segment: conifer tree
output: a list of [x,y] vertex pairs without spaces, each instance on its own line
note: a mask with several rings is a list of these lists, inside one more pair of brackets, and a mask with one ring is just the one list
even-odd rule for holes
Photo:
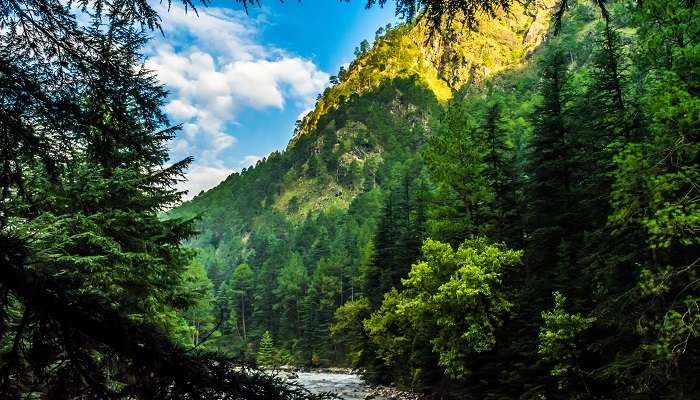
[[577,224],[576,211],[577,205],[573,196],[575,166],[573,162],[574,151],[571,128],[567,120],[565,105],[567,101],[566,87],[568,62],[563,51],[555,48],[544,58],[541,66],[540,92],[543,100],[535,109],[533,119],[533,136],[530,146],[529,174],[530,178],[527,187],[530,210],[528,218],[529,240],[526,254],[529,280],[548,286],[547,297],[554,287],[563,290],[573,256],[570,247],[570,240]]
[[393,184],[386,198],[378,224],[375,238],[371,264],[367,269],[363,278],[363,293],[373,305],[380,304],[383,294],[389,291],[393,287],[399,286],[402,278],[406,275],[412,262],[416,259],[420,252],[420,243],[424,236],[426,213],[424,201],[420,196],[421,192],[415,191],[414,176],[417,172],[409,168],[405,171],[397,171],[395,176],[398,181]]
[[302,338],[302,302],[309,283],[308,273],[299,254],[295,252],[290,255],[287,262],[278,273],[276,285],[273,291],[279,302],[274,307],[281,312],[284,330],[296,332],[296,338]]
[[259,343],[259,348],[256,356],[258,365],[269,368],[275,366],[275,354],[274,343],[271,335],[269,331],[265,331]]
[[386,280],[387,271],[397,267],[391,262],[396,252],[396,243],[398,239],[398,234],[394,221],[393,196],[389,195],[383,207],[381,219],[379,221],[374,242],[374,249],[371,264],[364,273],[362,293],[369,299],[371,304],[376,305],[380,303],[383,294],[389,289],[391,282]]
[[230,284],[232,289],[232,293],[234,297],[239,321],[239,331],[245,344],[247,342],[250,329],[251,321],[250,317],[252,308],[251,299],[254,283],[254,275],[249,265],[245,264],[241,264],[232,272]]
[[430,138],[428,147],[425,153],[426,166],[433,180],[440,185],[439,204],[433,211],[433,234],[456,245],[470,235],[478,232],[482,228],[483,204],[488,199],[490,192],[483,173],[486,167],[483,161],[483,151],[482,142],[479,138],[476,120],[470,115],[467,107],[458,100],[449,106],[442,118],[440,126],[440,133]]
[[610,212],[609,197],[612,181],[611,176],[614,168],[613,157],[627,141],[631,141],[638,134],[628,114],[628,98],[625,94],[629,89],[629,74],[627,57],[622,47],[622,38],[610,21],[606,21],[599,29],[592,55],[590,80],[586,88],[586,94],[572,103],[571,117],[578,128],[573,141],[578,153],[571,155],[577,166],[577,183],[574,188],[580,201],[581,222],[590,230],[595,226],[602,226]]
[[508,144],[506,132],[503,126],[503,109],[497,97],[486,109],[486,113],[483,124],[482,145],[485,149],[484,160],[486,167],[484,173],[492,192],[492,198],[485,213],[489,216],[490,230],[497,240],[512,242],[517,242],[517,232],[518,217],[515,212],[518,208],[516,201],[516,185],[515,168],[512,164],[512,152]]
[[533,131],[528,150],[529,154],[527,168],[528,177],[524,189],[528,206],[525,222],[526,236],[524,259],[524,274],[513,279],[523,288],[518,291],[517,321],[510,329],[515,332],[516,341],[511,344],[513,350],[525,356],[527,368],[522,373],[540,374],[537,363],[537,333],[540,327],[539,318],[541,312],[549,308],[552,292],[573,293],[578,284],[575,268],[577,224],[577,207],[573,189],[576,169],[573,162],[575,151],[571,126],[567,116],[568,94],[568,60],[561,49],[553,45],[540,61],[540,79],[538,87],[541,97],[532,114]]

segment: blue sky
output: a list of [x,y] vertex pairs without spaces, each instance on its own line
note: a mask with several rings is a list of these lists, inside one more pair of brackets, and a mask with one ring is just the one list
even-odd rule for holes
[[173,123],[183,123],[184,129],[171,144],[171,158],[178,159],[191,155],[196,159],[188,174],[188,180],[180,187],[190,191],[188,198],[214,186],[231,173],[253,164],[259,159],[273,151],[285,148],[293,132],[294,121],[312,106],[316,96],[328,83],[328,77],[353,59],[353,51],[362,39],[372,40],[377,27],[397,22],[391,2],[384,9],[376,7],[366,11],[364,1],[312,0],[280,2],[276,0],[265,0],[262,8],[251,8],[247,16],[233,0],[214,0],[210,7],[197,9],[199,16],[175,6],[168,11],[161,5],[164,35],[157,34],[145,50],[148,67],[156,71],[170,93],[165,109]]

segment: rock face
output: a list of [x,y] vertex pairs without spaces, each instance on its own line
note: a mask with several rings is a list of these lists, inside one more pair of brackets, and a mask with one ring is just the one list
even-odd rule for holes
[[423,399],[424,396],[420,394],[404,391],[402,391],[392,387],[380,386],[374,386],[370,388],[369,393],[365,396],[365,400],[375,399],[380,400],[380,399],[393,400],[418,400]]

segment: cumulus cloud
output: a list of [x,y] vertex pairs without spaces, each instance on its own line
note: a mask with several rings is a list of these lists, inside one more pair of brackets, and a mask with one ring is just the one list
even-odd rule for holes
[[165,110],[168,114],[175,118],[179,120],[184,120],[194,118],[197,114],[197,109],[193,106],[187,102],[179,99],[175,99],[166,105]]
[[226,67],[226,76],[231,87],[232,92],[251,105],[260,108],[269,106],[280,108],[284,107],[284,97],[283,92],[286,88],[288,96],[305,99],[318,92],[328,80],[328,75],[318,70],[312,62],[296,57],[286,57],[272,61],[265,60],[233,62]]
[[247,155],[243,157],[243,158],[240,162],[240,166],[247,168],[247,167],[255,165],[258,161],[263,159],[264,157],[263,156],[253,155]]
[[222,181],[236,170],[223,167],[215,167],[200,165],[195,165],[188,172],[186,181],[180,182],[177,188],[182,191],[187,191],[187,194],[183,198],[184,200],[188,200],[199,194],[201,192],[209,189]]
[[[163,37],[157,36],[147,50],[147,67],[157,72],[160,80],[169,89],[169,101],[164,108],[173,121],[183,124],[183,132],[171,145],[171,157],[176,158],[193,155],[196,162],[187,175],[190,180],[190,188],[196,192],[213,186],[239,166],[225,165],[223,154],[236,143],[235,130],[237,112],[246,108],[260,109],[269,108],[283,109],[289,102],[305,106],[312,102],[315,94],[322,90],[328,82],[328,74],[320,70],[312,61],[277,48],[258,43],[258,32],[254,27],[265,22],[262,18],[253,19],[242,12],[223,8],[202,8],[197,15],[173,4],[169,11],[162,5]],[[258,160],[246,155],[239,165],[250,165]]]
[[311,107],[309,107],[300,112],[298,116],[297,115],[297,120],[301,120],[308,114],[312,111],[313,111],[313,108]]

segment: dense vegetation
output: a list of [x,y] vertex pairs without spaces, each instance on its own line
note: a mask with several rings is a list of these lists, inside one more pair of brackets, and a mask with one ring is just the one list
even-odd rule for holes
[[142,67],[141,48],[160,19],[145,0],[0,0],[0,398],[141,398],[145,399],[308,398],[308,393],[257,370],[253,365],[348,365],[361,369],[368,380],[459,398],[697,398],[699,369],[700,157],[700,7],[694,1],[668,0],[529,3],[525,7],[506,0],[397,1],[397,13],[410,17],[423,13],[425,19],[379,30],[373,46],[363,41],[351,66],[338,72],[311,113],[300,121],[290,146],[164,215],[181,197],[173,187],[190,161],[167,162],[167,142],[176,132],[161,110],[166,94],[154,75]]
[[[200,234],[189,243],[199,250],[197,258],[211,282],[210,299],[189,323],[215,333],[202,345],[270,364],[349,365],[362,369],[367,379],[445,395],[466,398],[694,398],[698,390],[698,236],[698,156],[700,8],[693,2],[653,0],[642,2],[556,4],[555,8],[517,10],[481,21],[476,35],[455,27],[436,39],[421,22],[380,30],[373,46],[361,43],[354,63],[331,80],[334,85],[320,97],[315,110],[300,121],[291,145],[173,211],[171,216],[197,217]],[[547,29],[549,11],[562,19]]]
[[[453,28],[454,44],[448,47],[439,37],[426,43],[429,32],[422,24],[380,28],[372,50],[366,42],[357,48],[358,59],[330,79],[337,84],[327,89],[317,102],[316,109],[299,122],[298,129],[286,152],[275,152],[252,168],[230,176],[224,183],[171,212],[172,216],[188,217],[199,216],[200,235],[189,243],[200,251],[197,259],[207,272],[213,287],[211,300],[192,322],[208,333],[222,316],[221,327],[205,345],[253,358],[257,341],[266,330],[271,332],[281,351],[282,362],[318,365],[348,364],[345,340],[332,340],[329,330],[338,306],[361,295],[379,303],[384,293],[400,282],[418,256],[428,223],[428,203],[441,196],[433,195],[431,178],[424,171],[423,151],[432,132],[440,129],[441,102],[450,99],[453,88],[482,80],[491,72],[519,65],[540,37],[531,33],[547,21],[544,9],[538,15],[522,18],[502,17],[493,21],[484,21],[479,34]],[[384,234],[389,243],[386,249],[374,248],[376,234]],[[387,268],[371,268],[372,259],[381,259]]]

